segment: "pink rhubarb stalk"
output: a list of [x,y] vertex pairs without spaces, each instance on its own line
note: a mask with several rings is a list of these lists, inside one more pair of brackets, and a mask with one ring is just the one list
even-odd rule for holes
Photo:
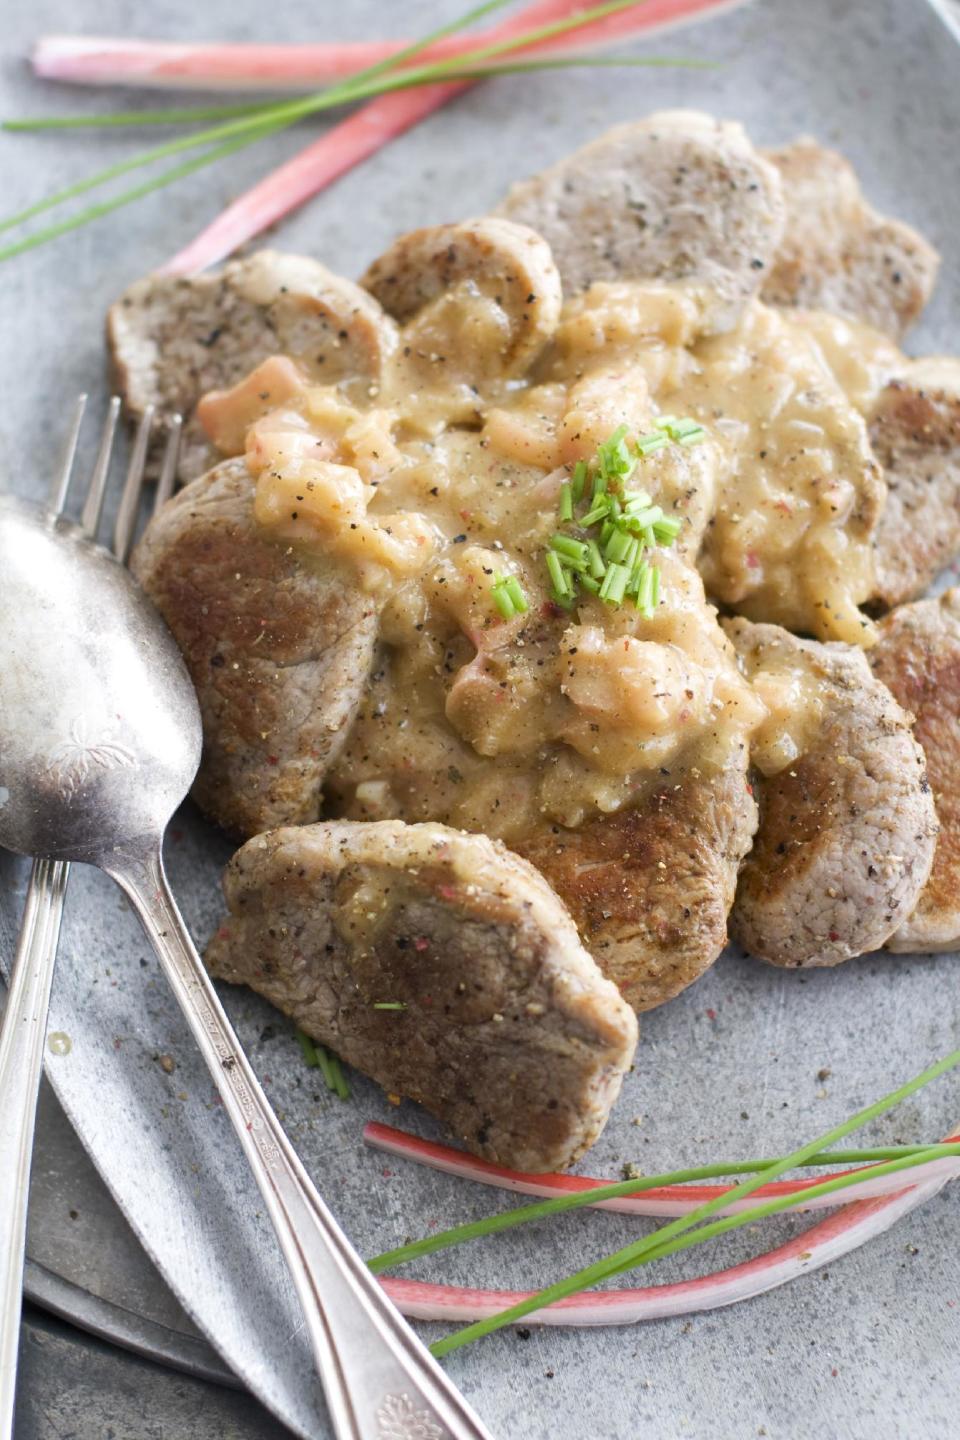
[[[34,49],[31,62],[38,77],[84,85],[121,85],[141,88],[247,91],[304,91],[349,78],[360,70],[387,60],[411,42],[407,40],[280,44],[176,43],[108,37],[52,35],[40,38]],[[717,12],[743,4],[741,0],[637,0],[643,22],[631,10],[609,16],[591,27],[591,44],[606,44],[641,29],[650,36],[698,19],[705,11]],[[467,36],[451,36],[435,43],[409,63],[420,64],[461,55],[503,33],[502,25]],[[576,5],[541,4],[535,7],[546,20],[587,6],[589,0],[578,0]],[[560,45],[559,39],[543,47],[544,53]],[[542,23],[526,15],[527,24]]]
[[[566,1174],[530,1174],[506,1169],[454,1148],[428,1141],[389,1126],[371,1122],[364,1127],[363,1140],[373,1148],[466,1179],[543,1199],[583,1193],[615,1182],[598,1178]],[[735,1186],[679,1184],[650,1189],[634,1195],[598,1201],[594,1208],[650,1217],[679,1217],[726,1194]],[[738,1213],[766,1200],[788,1195],[796,1196],[796,1208],[802,1211],[835,1207],[840,1202],[831,1195],[817,1196],[805,1203],[804,1192],[822,1182],[822,1175],[803,1179],[769,1183],[717,1212],[718,1216]],[[835,1174],[860,1173],[864,1178],[853,1190],[857,1200],[886,1195],[905,1189],[904,1177],[896,1172],[870,1179],[871,1165]],[[949,1157],[922,1166],[922,1180],[943,1175],[946,1179],[956,1172],[960,1162]]]
[[[578,1292],[516,1323],[576,1326],[629,1324],[725,1307],[768,1291],[834,1261],[883,1232],[934,1195],[960,1172],[960,1157],[950,1157],[917,1168],[906,1186],[903,1175],[894,1173],[869,1183],[887,1186],[888,1193],[843,1204],[833,1214],[782,1245],[738,1265],[689,1280],[663,1285],[616,1290]],[[556,1196],[611,1182],[570,1175],[531,1175],[512,1171],[373,1122],[364,1128],[364,1140],[375,1147],[454,1174],[528,1194]],[[397,1307],[411,1319],[469,1323],[496,1314],[528,1298],[534,1292],[485,1290],[384,1276],[380,1282]],[[598,1203],[598,1207],[648,1214],[673,1215],[686,1213],[730,1187],[677,1186],[648,1191],[639,1196]],[[802,1190],[817,1180],[776,1183],[758,1188],[740,1204],[749,1206],[779,1194],[796,1192],[799,1208],[838,1204],[833,1195],[817,1197],[804,1207]],[[672,1207],[650,1211],[639,1207],[650,1200]],[[944,1143],[958,1140],[957,1132],[950,1133]],[[686,1198],[682,1209],[678,1210],[679,1194]]]
[[[449,82],[386,94],[374,99],[242,195],[162,268],[161,274],[190,275],[215,264],[297,208],[388,141],[412,127],[473,82]],[[575,48],[686,22],[705,12],[728,8],[742,0],[649,0],[636,6],[599,20],[541,46],[530,47],[524,54]],[[587,8],[582,0],[538,0],[501,25],[485,33],[484,41],[505,38]],[[479,43],[456,37],[467,53]]]

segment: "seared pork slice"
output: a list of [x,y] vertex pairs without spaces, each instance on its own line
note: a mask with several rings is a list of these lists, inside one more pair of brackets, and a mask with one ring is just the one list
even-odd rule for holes
[[207,949],[207,963],[214,976],[249,985],[292,1017],[304,1031],[371,1076],[389,1092],[416,1100],[451,1127],[473,1152],[501,1164],[532,1172],[559,1169],[574,1162],[601,1132],[633,1057],[638,1033],[633,1013],[583,949],[568,913],[534,869],[495,841],[435,824],[332,822],[278,830],[252,839],[233,857],[223,879],[229,914]]
[[879,642],[868,656],[874,672],[889,688],[901,705],[915,715],[914,733],[923,748],[940,825],[932,871],[914,911],[886,945],[891,951],[926,953],[960,948],[960,589],[953,589],[939,597],[899,608],[881,622]]
[[375,381],[397,345],[397,328],[365,290],[335,274],[312,258],[264,250],[227,264],[221,272],[193,277],[148,276],[132,285],[108,312],[107,337],[119,389],[129,413],[137,418],[151,404],[163,415],[181,413],[186,421],[180,468],[182,480],[196,478],[218,458],[193,414],[198,400],[208,390],[230,388],[268,357],[277,354],[293,357],[320,383],[335,383],[345,377],[362,376]]
[[[522,376],[558,326],[562,300],[559,274],[546,241],[526,226],[488,217],[421,229],[400,236],[368,269],[361,282],[396,320],[406,326],[430,306],[427,321],[431,334],[442,333],[445,367],[467,361],[469,378],[476,384],[484,379],[483,366],[504,377]],[[481,308],[471,303],[480,292],[489,304]],[[405,344],[416,343],[416,337],[405,335]]]
[[789,696],[786,724],[796,739],[797,757],[759,781],[760,825],[753,847],[742,867],[731,922],[733,936],[754,955],[778,966],[831,966],[884,945],[911,914],[930,873],[937,836],[937,821],[923,753],[910,731],[910,718],[882,683],[873,677],[862,649],[799,639],[779,627],[736,619],[724,624],[760,694]]
[[524,839],[518,849],[540,869],[571,911],[584,943],[604,973],[617,984],[626,1000],[637,1010],[653,1009],[686,988],[714,962],[727,942],[727,917],[733,900],[739,865],[749,848],[757,823],[757,809],[748,786],[745,754],[711,777],[675,769],[640,806],[588,821],[575,831],[549,826]]
[[934,286],[940,256],[919,233],[906,224],[879,215],[863,197],[855,171],[841,155],[804,136],[787,146],[762,152],[781,172],[786,210],[784,235],[773,265],[763,283],[762,298],[771,304],[817,308],[858,318],[895,337],[900,337],[924,307]]
[[876,598],[883,606],[893,606],[921,595],[940,570],[960,555],[960,358],[932,357],[907,364],[901,375],[882,390],[869,422],[871,445],[885,472],[889,495],[875,535]]
[[317,818],[324,772],[343,742],[365,686],[372,661],[377,620],[372,602],[344,577],[332,562],[302,558],[291,548],[266,539],[253,520],[254,483],[242,459],[226,461],[176,495],[152,521],[133,555],[132,569],[163,615],[185,658],[200,700],[204,733],[203,760],[192,794],[204,811],[231,832],[246,836],[277,824],[309,821]]
[[617,127],[540,174],[513,186],[495,213],[531,226],[549,242],[568,297],[598,281],[646,279],[699,282],[704,288],[705,328],[718,332],[733,327],[748,300],[755,295],[781,241],[784,213],[779,172],[753,148],[742,127],[695,111],[667,111]]

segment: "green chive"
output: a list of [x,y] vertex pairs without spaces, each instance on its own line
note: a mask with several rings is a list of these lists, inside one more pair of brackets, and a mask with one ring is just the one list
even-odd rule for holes
[[641,456],[645,456],[664,447],[668,443],[667,436],[662,433],[649,433],[639,436],[636,442],[636,449]]
[[301,1050],[303,1060],[309,1068],[317,1068],[320,1063],[318,1052],[312,1040],[304,1031],[296,1029],[296,1038]]
[[600,598],[611,604],[618,604],[623,601],[627,584],[630,577],[630,573],[626,566],[619,564],[610,564],[600,588]]
[[372,1009],[383,1011],[405,1011],[408,1007],[407,1002],[393,1001],[388,1001],[384,1002],[373,1002]]
[[553,550],[547,550],[546,555],[546,564],[552,585],[554,598],[559,599],[571,595],[571,587],[559,557]]
[[653,570],[648,565],[643,573],[638,586],[635,603],[637,610],[641,611],[648,618],[652,617],[651,599],[653,592]]
[[570,481],[564,481],[561,485],[560,492],[559,515],[561,522],[571,521],[573,518],[573,497]]
[[669,434],[674,426],[677,422],[678,417],[669,414],[656,417],[653,422],[655,429],[665,432]]
[[651,571],[653,579],[651,588],[650,603],[651,610],[655,612],[660,600],[661,576],[660,567],[654,566]]
[[505,580],[505,589],[507,594],[512,602],[517,613],[524,613],[528,611],[529,605],[524,591],[517,577],[512,575]]
[[588,552],[586,544],[562,533],[556,533],[551,537],[550,548],[566,560],[580,564],[585,563]]
[[590,540],[587,544],[589,573],[596,580],[602,579],[605,573],[606,566],[596,541]]
[[609,513],[609,501],[606,495],[595,496],[593,506],[579,523],[585,528],[606,519]]
[[581,460],[575,463],[572,478],[572,496],[575,503],[577,503],[582,499],[585,488],[587,472],[587,468],[585,462]]
[[[754,1192],[758,1187],[799,1166],[866,1123],[893,1108],[928,1083],[960,1064],[960,1050],[956,1050],[877,1102],[714,1199],[600,1261],[532,1295],[516,1305],[482,1321],[470,1325],[430,1346],[437,1358],[522,1317],[623,1271],[652,1261],[788,1208],[796,1197],[783,1196],[696,1229],[698,1222]],[[878,1166],[873,1174],[891,1173],[923,1163],[925,1158],[937,1158],[938,1146]],[[806,1191],[806,1198],[842,1190],[859,1178],[848,1173],[822,1182]]]
[[659,541],[669,543],[674,540],[682,528],[682,520],[677,517],[669,517],[665,516],[653,524],[654,534]]
[[505,580],[499,578],[491,588],[491,594],[495,604],[503,619],[507,620],[513,617],[515,610],[513,600],[507,590]]
[[579,583],[590,593],[594,595],[598,595],[600,588],[600,584],[599,580],[590,575],[582,572],[579,576]]
[[629,535],[625,532],[620,530],[614,530],[604,549],[604,555],[607,560],[613,562],[619,562],[624,561],[630,547],[631,540]]

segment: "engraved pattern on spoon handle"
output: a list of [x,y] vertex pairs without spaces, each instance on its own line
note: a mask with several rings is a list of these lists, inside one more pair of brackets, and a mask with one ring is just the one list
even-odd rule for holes
[[127,853],[104,865],[130,899],[157,954],[214,1080],[260,1189],[297,1290],[338,1440],[492,1440],[486,1429],[387,1297],[349,1242],[310,1179],[269,1104],[233,1030],[170,893],[158,850],[139,857]]
[[31,1155],[48,1008],[69,866],[63,862],[36,860],[33,866],[0,1036],[0,1280],[0,1440],[6,1440],[12,1433]]

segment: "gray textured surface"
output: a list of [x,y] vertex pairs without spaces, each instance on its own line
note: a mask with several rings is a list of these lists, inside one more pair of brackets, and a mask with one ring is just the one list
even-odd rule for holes
[[[757,139],[773,142],[805,129],[841,146],[860,169],[872,198],[918,224],[948,255],[936,301],[913,348],[949,348],[958,320],[960,206],[955,153],[960,55],[919,0],[762,0],[750,9],[657,47],[723,59],[717,72],[590,75],[490,83],[384,152],[283,228],[282,239],[354,274],[397,229],[482,209],[513,179],[621,119],[663,104],[695,104],[744,119]],[[450,1359],[450,1367],[498,1435],[531,1437],[739,1437],[945,1437],[956,1432],[960,1262],[955,1244],[958,1192],[949,1191],[892,1233],[828,1271],[731,1312],[619,1331],[505,1334]],[[263,1392],[315,1434],[324,1435],[289,1290],[262,1220],[250,1217],[243,1166],[152,962],[119,895],[97,876],[80,875],[72,891],[52,1024],[73,1036],[71,1056],[53,1062],[55,1082],[177,1285]],[[611,1175],[629,1158],[651,1170],[721,1154],[774,1151],[848,1114],[956,1043],[955,959],[870,959],[809,976],[770,971],[731,954],[683,998],[646,1019],[638,1063],[611,1127],[584,1168]],[[0,484],[35,494],[55,451],[68,396],[102,375],[101,312],[122,286],[176,248],[246,180],[302,142],[291,135],[4,269]],[[497,1208],[497,1198],[362,1152],[361,1121],[397,1115],[359,1078],[347,1106],[318,1093],[300,1065],[286,1025],[245,993],[227,996],[243,1038],[298,1146],[362,1250],[374,1252],[429,1224],[447,1224]],[[110,1355],[102,1368],[26,1364],[21,1438],[204,1434],[178,1393]],[[535,1283],[621,1242],[636,1228],[621,1217],[591,1215],[446,1257],[421,1273],[484,1284]],[[4,138],[5,208],[11,209],[140,141],[79,136]],[[461,1],[341,7],[292,0],[284,7],[284,38],[417,31]],[[170,844],[171,878],[201,940],[218,918],[215,878],[226,845],[187,814]],[[7,17],[3,47],[14,58],[43,30],[131,31],[145,22],[128,0],[83,0],[66,13],[61,0],[42,0]],[[152,34],[251,38],[267,34],[262,8],[247,0],[205,11],[178,0],[150,15]],[[941,1133],[960,1113],[956,1082],[947,1080],[875,1129],[878,1136],[907,1139]],[[92,1225],[84,1254],[90,1286],[111,1293],[111,1248],[127,1242]],[[0,948],[8,954],[24,867],[4,858]],[[6,110],[37,109],[54,101],[9,60]],[[241,1435],[220,1391],[192,1401],[198,1416],[222,1402],[221,1433]],[[723,1259],[747,1255],[761,1240],[756,1233],[731,1242]],[[63,103],[103,109],[102,96],[75,94]],[[427,1120],[406,1108],[399,1122],[431,1134]],[[168,1051],[179,1068],[167,1077],[153,1059]],[[767,1232],[771,1242],[793,1228],[787,1220]]]

